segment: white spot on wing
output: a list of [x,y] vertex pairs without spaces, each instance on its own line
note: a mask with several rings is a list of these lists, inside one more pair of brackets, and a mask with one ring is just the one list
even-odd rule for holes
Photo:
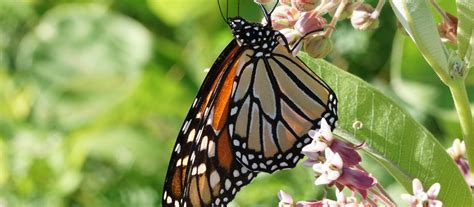
[[206,150],[208,143],[208,136],[204,136],[200,144],[200,150],[202,151]]
[[210,183],[211,187],[215,187],[219,182],[220,181],[220,177],[217,171],[215,169],[210,175]]
[[176,165],[176,167],[178,167],[182,165],[182,159],[178,159]]
[[214,157],[215,155],[215,144],[213,140],[211,140],[210,142],[209,140],[208,153],[208,157]]
[[186,133],[190,124],[191,120],[187,120],[184,125],[182,130],[185,134]]
[[231,181],[228,179],[226,179],[225,184],[225,189],[228,190],[230,189],[231,185]]
[[178,153],[179,153],[181,149],[181,145],[178,143],[175,148],[175,152]]
[[249,164],[248,161],[247,157],[244,155],[242,157],[242,161],[244,165],[248,165]]
[[233,107],[231,110],[231,114],[232,116],[236,114],[238,110],[238,107]]
[[192,129],[188,136],[187,142],[189,143],[193,141],[195,136],[196,130],[194,129]]
[[206,165],[203,163],[199,165],[197,169],[197,174],[204,174],[202,173],[206,172]]
[[239,140],[238,139],[234,139],[233,142],[234,147],[235,146],[239,146],[240,144]]
[[189,156],[185,156],[182,160],[182,166],[187,166],[189,158]]

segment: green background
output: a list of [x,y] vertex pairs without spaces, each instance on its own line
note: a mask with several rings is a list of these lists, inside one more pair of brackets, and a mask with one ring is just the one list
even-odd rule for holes
[[[230,31],[222,19],[215,1],[203,0],[102,0],[95,1],[36,0],[1,0],[0,8],[0,206],[160,206],[162,188],[170,154],[181,124],[205,75],[204,68],[209,68],[215,59],[232,38]],[[395,17],[388,4],[382,10],[379,29],[365,32],[353,30],[348,19],[340,22],[332,38],[335,48],[325,60],[364,79],[401,103],[447,147],[460,134],[449,93],[423,59],[414,45],[398,31]],[[287,170],[270,175],[262,174],[238,194],[232,206],[277,206],[277,192],[282,189],[293,195],[295,199],[320,199],[326,190],[331,197],[331,190],[313,186],[312,170],[299,166],[293,170]],[[370,170],[397,200],[403,190],[381,167],[367,157],[363,165]],[[257,6],[251,0],[242,0],[241,17],[260,22],[261,16]],[[454,2],[444,1],[440,4],[450,12],[455,13]],[[236,14],[236,1],[230,1],[230,17]],[[474,82],[472,74],[467,80],[467,85],[472,89]],[[377,1],[367,1],[374,6]]]

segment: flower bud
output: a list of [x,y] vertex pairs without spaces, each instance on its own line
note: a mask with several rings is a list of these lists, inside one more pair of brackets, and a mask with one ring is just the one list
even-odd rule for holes
[[298,20],[295,25],[295,29],[303,35],[305,35],[311,32],[312,32],[323,29],[326,25],[327,24],[326,19],[318,15],[316,15],[312,13],[304,13]]
[[254,0],[255,3],[263,5],[266,5],[274,2],[274,0]]
[[283,5],[279,5],[281,6],[277,6],[271,15],[273,29],[278,30],[280,30],[286,28],[290,28],[294,26],[300,14],[298,10],[289,6]]
[[300,11],[305,12],[310,11],[314,9],[321,4],[321,0],[291,0],[292,6],[294,7]]
[[447,42],[455,44],[457,41],[457,33],[458,21],[457,17],[454,16],[447,12],[446,13],[447,19],[444,19],[443,22],[438,24],[438,30],[440,34],[441,38],[441,39],[443,42]]
[[283,5],[291,6],[291,0],[280,0],[279,2]]
[[309,37],[305,38],[304,43],[304,49],[308,55],[314,58],[323,58],[327,56],[330,52],[332,50],[333,44],[330,38],[325,37],[324,32],[320,32],[316,34]]
[[280,30],[280,33],[284,35],[290,45],[293,45],[300,37],[301,39],[301,34],[297,31],[293,29],[290,29],[287,28]]
[[353,10],[351,18],[351,23],[354,28],[360,30],[365,31],[370,29],[374,29],[378,27],[379,21],[378,19],[375,19],[371,17],[372,12],[374,11],[373,7],[367,4],[362,4]]

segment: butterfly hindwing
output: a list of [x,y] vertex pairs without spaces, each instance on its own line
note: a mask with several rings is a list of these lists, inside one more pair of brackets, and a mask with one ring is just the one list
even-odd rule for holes
[[337,119],[336,110],[336,99],[331,89],[317,76],[297,57],[293,57],[285,47],[279,46],[270,56],[246,61],[243,67],[238,71],[234,86],[235,93],[232,99],[230,128],[232,128],[233,146],[237,157],[243,165],[254,171],[273,172],[280,169],[294,167],[302,155],[300,154],[301,148],[311,140],[307,134],[308,130],[319,128],[320,117],[325,117],[333,127]]

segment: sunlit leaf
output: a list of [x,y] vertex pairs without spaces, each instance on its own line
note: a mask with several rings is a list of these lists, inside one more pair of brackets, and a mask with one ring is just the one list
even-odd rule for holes
[[[311,59],[303,54],[304,61],[319,74],[335,91],[339,99],[338,110],[339,117],[338,126],[338,134],[344,138],[357,143],[366,142],[365,149],[389,171],[407,190],[411,192],[411,180],[418,177],[427,187],[436,182],[442,185],[439,197],[443,202],[445,206],[471,206],[471,192],[454,162],[439,142],[422,125],[417,122],[395,102],[362,80],[329,64],[325,61]],[[359,130],[352,129],[352,124],[356,121],[363,122],[363,128]]]
[[461,57],[465,57],[468,54],[468,50],[472,50],[474,46],[470,40],[474,34],[473,29],[474,31],[474,1],[470,0],[456,0],[457,9],[458,15],[458,27],[457,31],[458,45],[458,51]]
[[446,47],[442,44],[431,9],[427,6],[427,1],[421,0],[391,0],[390,2],[395,13],[399,21],[416,44],[418,48],[431,66],[436,69],[444,70],[446,74],[448,70],[448,59]]

